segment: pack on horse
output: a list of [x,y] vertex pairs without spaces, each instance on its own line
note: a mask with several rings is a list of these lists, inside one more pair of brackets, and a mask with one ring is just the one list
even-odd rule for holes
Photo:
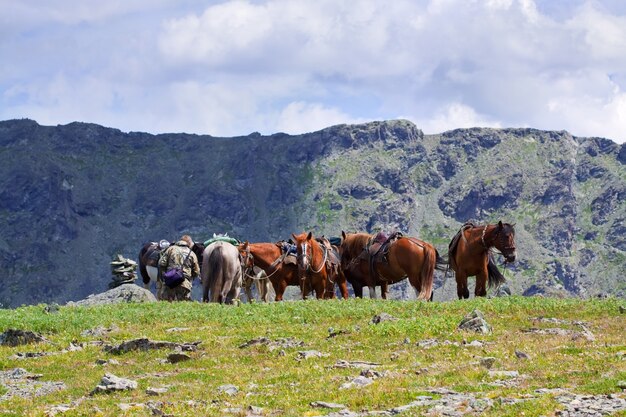
[[204,250],[201,270],[201,274],[203,290],[203,302],[215,302],[232,304],[234,300],[238,299],[242,284],[242,268],[238,248],[230,243],[222,241],[216,241],[207,246]]
[[327,239],[323,238],[314,239],[311,231],[308,234],[305,232],[299,235],[291,234],[295,240],[297,257],[298,273],[303,299],[306,299],[306,296],[309,292],[314,291],[318,299],[323,298],[327,299],[335,297],[335,282],[339,285],[343,297],[348,299],[348,294],[346,281],[340,268],[340,262],[338,254]]
[[[281,301],[287,286],[300,286],[297,267],[295,257],[290,255],[288,250],[282,250],[285,242],[267,243],[250,243],[246,241],[239,246],[239,252],[242,258],[244,271],[252,271],[255,267],[263,270],[273,287],[276,295],[274,301]],[[249,272],[244,272],[245,276]]]
[[166,240],[162,240],[158,242],[145,242],[141,249],[138,256],[139,271],[144,285],[144,288],[149,289],[151,280],[156,282],[158,274],[158,263],[161,252],[170,246],[170,242]]
[[449,267],[454,271],[457,284],[457,294],[459,299],[469,298],[469,291],[466,279],[470,276],[476,276],[475,296],[486,296],[487,287],[498,286],[506,280],[492,259],[491,252],[494,247],[502,253],[506,263],[514,262],[516,257],[516,248],[514,239],[515,233],[513,225],[499,221],[498,224],[488,224],[484,226],[477,226],[470,222],[466,222],[452,239],[449,245],[448,257]]
[[413,237],[406,237],[397,232],[390,236],[380,233],[373,235],[365,233],[346,234],[342,230],[342,241],[340,247],[341,260],[342,268],[347,279],[352,284],[356,297],[362,297],[362,290],[364,286],[369,287],[370,297],[376,298],[375,287],[381,285],[381,298],[387,298],[388,285],[398,282],[408,277],[410,283],[415,289],[418,299],[423,300],[432,300],[434,273],[435,268],[442,269],[445,261],[441,258],[433,245]]
[[[151,280],[152,281],[156,282],[158,274],[158,263],[161,252],[168,248],[172,244],[168,241],[163,239],[158,242],[148,242],[143,245],[138,256],[140,272],[144,286],[144,288],[149,289]],[[202,254],[204,250],[204,244],[194,242],[192,250],[196,255],[198,259],[199,265],[202,265]]]

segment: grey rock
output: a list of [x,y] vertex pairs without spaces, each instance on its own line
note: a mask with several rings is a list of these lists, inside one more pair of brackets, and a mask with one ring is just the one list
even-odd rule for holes
[[395,317],[387,313],[384,312],[374,316],[371,321],[372,324],[378,324],[387,321],[395,321],[399,320]]
[[224,384],[226,385],[222,385],[217,388],[218,393],[226,394],[227,395],[231,396],[235,395],[239,392],[239,388],[234,385],[230,384]]
[[99,385],[96,386],[92,392],[92,394],[99,393],[108,393],[116,391],[124,391],[137,389],[138,383],[135,381],[129,379],[118,377],[113,374],[107,373],[102,379]]
[[86,299],[74,302],[68,302],[67,306],[86,306],[107,304],[141,302],[157,302],[156,297],[148,290],[140,287],[134,284],[129,284],[127,285],[122,285],[100,294],[92,295],[87,298]]
[[459,325],[458,328],[462,330],[466,330],[475,332],[480,333],[487,334],[491,332],[491,327],[486,321],[484,317],[483,313],[478,310],[474,310],[464,318]]
[[530,356],[526,353],[522,351],[516,349],[514,353],[515,353],[516,357],[520,359],[530,359]]
[[311,408],[312,407],[318,408],[335,409],[341,409],[346,408],[345,405],[341,404],[327,402],[321,401],[315,401],[310,403]]
[[177,363],[190,360],[191,356],[188,355],[183,353],[172,353],[167,356],[167,361],[170,363]]

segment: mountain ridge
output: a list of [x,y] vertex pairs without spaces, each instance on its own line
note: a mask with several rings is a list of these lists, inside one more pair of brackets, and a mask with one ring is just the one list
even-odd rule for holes
[[[459,129],[427,136],[410,121],[398,120],[334,126],[301,135],[276,134],[265,136],[257,133],[229,138],[180,133],[155,135],[141,132],[127,132],[80,121],[52,128],[27,119],[0,122],[1,168],[0,215],[4,233],[0,240],[0,266],[6,273],[0,293],[0,303],[7,306],[78,299],[105,288],[110,276],[108,262],[117,252],[134,259],[143,242],[190,233],[197,241],[224,232],[249,241],[273,241],[288,238],[293,231],[312,230],[317,234],[337,235],[345,231],[400,230],[435,244],[445,254],[449,240],[465,220],[489,221],[504,220],[517,224],[519,261],[506,272],[515,293],[558,293],[589,297],[600,293],[625,296],[623,273],[626,268],[626,146],[601,138],[579,138],[566,133],[525,128],[503,129],[481,128]],[[453,279],[446,286],[439,275],[440,299],[450,298]],[[413,295],[404,283],[395,290],[396,299]]]

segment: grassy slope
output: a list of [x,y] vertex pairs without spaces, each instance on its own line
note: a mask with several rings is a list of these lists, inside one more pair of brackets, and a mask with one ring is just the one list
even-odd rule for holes
[[[618,353],[625,350],[624,315],[619,315],[619,300],[591,300],[524,298],[513,297],[442,303],[350,299],[346,301],[303,301],[266,304],[246,304],[238,307],[189,303],[100,306],[91,308],[63,307],[57,314],[46,314],[41,305],[0,311],[0,331],[17,328],[41,332],[53,343],[13,348],[0,347],[0,367],[4,370],[20,367],[43,375],[42,380],[64,381],[69,389],[33,399],[11,399],[0,403],[0,415],[43,415],[51,405],[67,403],[88,395],[106,372],[139,381],[139,389],[132,392],[94,395],[63,416],[92,414],[95,406],[106,416],[122,415],[117,403],[143,403],[156,400],[165,401],[161,411],[177,415],[222,415],[221,408],[253,406],[264,407],[264,414],[295,416],[326,414],[324,410],[312,409],[308,404],[314,400],[341,403],[353,410],[381,410],[407,404],[431,387],[445,387],[494,399],[501,397],[521,398],[539,388],[569,388],[576,393],[603,394],[618,392],[617,381],[626,379],[626,364]],[[81,336],[81,331],[99,326],[120,328],[105,336],[104,341],[114,344],[141,336],[153,339],[181,342],[203,341],[192,360],[177,364],[161,363],[170,351],[133,352],[111,356],[98,346],[87,346],[84,350],[32,359],[18,360],[9,358],[16,352],[59,351],[73,341],[88,342],[94,338]],[[378,362],[383,365],[377,369],[390,372],[366,388],[339,390],[339,386],[359,375],[357,369],[338,369],[329,367],[341,359]],[[539,316],[586,322],[596,338],[595,342],[563,336],[540,336],[521,332],[530,327],[562,327],[579,331],[578,326],[537,322],[531,319]],[[560,407],[549,393],[516,405],[497,404],[484,415],[497,416],[524,414],[528,416],[550,415]],[[488,384],[494,380],[477,362],[483,355],[496,357],[494,369],[515,370],[526,376],[516,387],[496,387]],[[487,336],[458,331],[456,327],[463,317],[474,308],[481,309],[494,330]],[[274,339],[292,337],[305,343],[304,347],[270,350],[265,346],[237,347],[259,335]],[[456,342],[479,340],[489,342],[482,348],[446,345],[428,349],[417,346],[416,342],[431,338]],[[399,321],[370,324],[371,317],[383,311],[397,317]],[[329,356],[297,361],[297,351],[316,350]],[[234,383],[241,391],[233,397],[218,393],[217,386]],[[169,386],[169,392],[161,397],[151,397],[145,393],[145,388]],[[95,365],[96,359],[116,358],[120,365]],[[514,354],[516,348],[531,355],[531,360],[518,360]],[[150,415],[150,410],[137,408],[124,415]],[[328,330],[332,328],[349,332],[329,339]],[[167,332],[172,327],[188,327],[187,331]],[[191,406],[187,400],[201,401]]]

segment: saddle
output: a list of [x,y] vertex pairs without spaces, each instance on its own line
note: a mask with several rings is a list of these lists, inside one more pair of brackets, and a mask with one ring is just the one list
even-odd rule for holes
[[339,254],[338,247],[332,244],[330,240],[323,236],[316,239],[326,252],[326,266],[327,270],[338,274],[341,264],[341,260]]
[[390,246],[393,243],[403,236],[402,232],[397,231],[388,236],[384,232],[380,232],[370,239],[364,251],[367,254],[369,262],[370,276],[376,280],[380,279],[379,278],[376,268],[376,264],[388,264],[388,258],[387,258]]
[[281,250],[281,256],[274,261],[271,266],[272,268],[280,263],[297,265],[297,246],[290,241],[282,241],[276,242],[276,246],[278,246]]

